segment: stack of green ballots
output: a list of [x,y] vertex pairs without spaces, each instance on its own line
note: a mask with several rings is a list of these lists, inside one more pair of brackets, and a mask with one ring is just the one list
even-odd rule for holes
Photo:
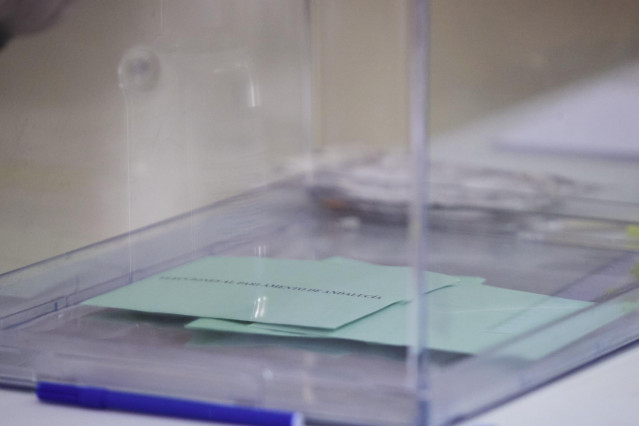
[[[343,258],[332,258],[320,261],[248,257],[207,257],[156,275],[86,301],[90,305],[139,311],[200,317],[185,326],[190,329],[300,338],[344,339],[385,345],[404,346],[410,344],[408,328],[411,304],[410,282],[412,271],[409,267],[382,266]],[[428,309],[428,346],[433,349],[469,354],[474,354],[526,332],[589,307],[591,303],[484,285],[481,278],[451,276],[425,271],[427,291],[424,295]],[[571,338],[575,339],[626,313],[629,306],[614,305],[576,324]],[[569,342],[565,339],[553,339],[546,347],[522,348],[512,355],[524,357],[539,357]]]

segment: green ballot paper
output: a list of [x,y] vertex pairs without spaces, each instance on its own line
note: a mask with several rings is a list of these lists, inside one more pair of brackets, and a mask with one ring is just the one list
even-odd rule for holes
[[[460,277],[456,284],[428,294],[427,301],[429,311],[428,338],[428,347],[432,349],[469,354],[475,354],[536,328],[590,307],[592,303],[482,285],[483,280],[471,277]],[[247,322],[243,323],[207,318],[201,318],[185,326],[191,329],[220,331],[290,337],[345,339],[387,345],[404,346],[409,344],[407,330],[410,302],[400,302],[339,328],[332,330],[313,329],[301,327],[273,325]],[[524,358],[538,358],[562,347],[628,312],[629,304],[614,304],[602,309],[595,309],[570,319],[562,328],[560,339],[554,333],[551,338],[537,337],[533,344],[521,343],[504,354]]]
[[[331,330],[343,326],[395,303],[410,299],[411,268],[384,266],[340,258],[333,258],[322,261],[248,257],[206,257],[128,285],[84,302],[89,305],[149,312],[306,327]],[[435,273],[426,273],[429,291],[455,284],[457,278]]]

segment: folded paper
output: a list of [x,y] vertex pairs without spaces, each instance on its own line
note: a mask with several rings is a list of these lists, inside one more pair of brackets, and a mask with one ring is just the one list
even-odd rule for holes
[[[324,261],[245,257],[206,257],[196,261],[136,282],[84,302],[89,305],[157,313],[162,313],[327,329],[335,329],[398,302],[410,299],[412,270],[407,267],[384,266],[334,257]],[[435,273],[425,273],[429,292],[456,283],[457,278]]]

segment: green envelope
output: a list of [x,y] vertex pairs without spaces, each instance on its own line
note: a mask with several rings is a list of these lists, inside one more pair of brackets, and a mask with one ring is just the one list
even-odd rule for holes
[[[428,347],[432,349],[469,354],[475,354],[539,327],[591,307],[592,303],[482,285],[480,279],[469,277],[461,277],[458,283],[428,294],[427,299],[429,312]],[[310,329],[302,327],[282,326],[254,323],[238,323],[207,318],[201,318],[185,326],[191,329],[225,331],[295,337],[346,339],[386,345],[404,346],[408,344],[407,328],[410,302],[400,302],[335,330]],[[517,348],[506,353],[511,356],[527,358],[537,358],[558,349],[628,312],[632,307],[627,304],[611,304],[604,309],[595,308],[570,319],[568,331],[563,327],[561,336],[547,339],[537,339],[534,345],[520,344]]]
[[[333,258],[323,261],[246,257],[206,257],[117,289],[84,302],[89,305],[149,312],[298,326],[326,329],[335,329],[398,302],[410,299],[411,268],[384,266],[340,258]],[[426,273],[429,292],[458,282],[457,278],[435,273]]]

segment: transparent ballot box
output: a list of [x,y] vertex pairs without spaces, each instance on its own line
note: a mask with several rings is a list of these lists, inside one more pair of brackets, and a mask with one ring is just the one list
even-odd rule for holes
[[308,424],[433,425],[454,424],[545,384],[635,341],[639,335],[639,145],[635,111],[639,111],[639,26],[632,21],[637,12],[628,2],[472,2],[433,0],[78,0],[51,10],[0,11],[0,21],[12,37],[0,51],[0,336],[0,384],[38,390],[57,386],[242,407],[267,416],[270,411],[300,413]]
[[[2,153],[3,274],[0,280],[0,376],[3,384],[35,388],[44,400],[68,386],[62,397],[95,390],[217,404],[257,410],[257,417],[270,410],[300,413],[310,422],[409,424],[418,419],[416,321],[422,286],[446,287],[457,279],[440,273],[427,285],[425,272],[413,273],[420,233],[410,233],[407,205],[397,221],[370,221],[347,206],[327,180],[331,170],[385,151],[401,159],[423,154],[425,134],[425,3],[393,0],[313,3],[301,0],[83,1],[70,3],[55,23],[38,33],[11,39],[2,51]],[[406,171],[406,190],[421,194],[410,183],[411,170]],[[415,204],[415,224],[422,224],[420,204]]]

